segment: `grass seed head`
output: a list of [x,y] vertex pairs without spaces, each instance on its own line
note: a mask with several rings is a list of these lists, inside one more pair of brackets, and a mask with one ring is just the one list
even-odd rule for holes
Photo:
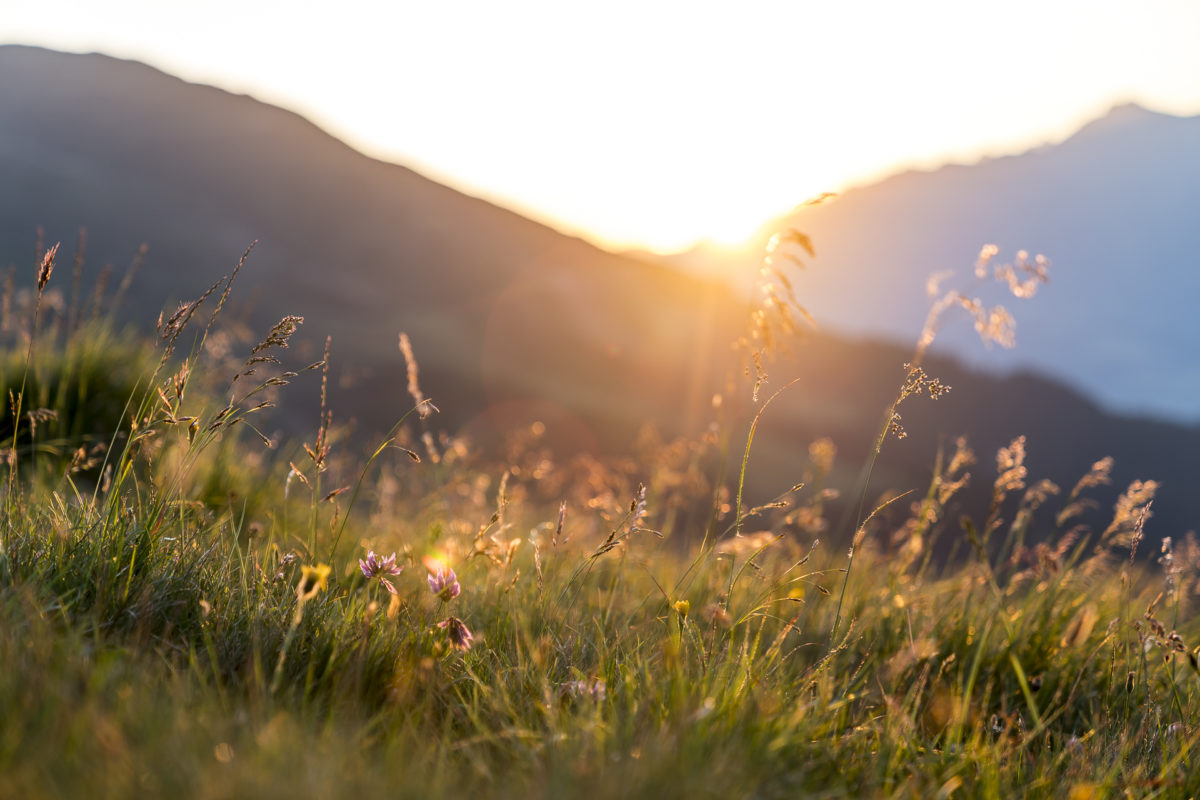
[[37,276],[37,290],[39,294],[43,291],[51,276],[53,269],[56,255],[61,243],[57,243],[45,252],[38,269]]

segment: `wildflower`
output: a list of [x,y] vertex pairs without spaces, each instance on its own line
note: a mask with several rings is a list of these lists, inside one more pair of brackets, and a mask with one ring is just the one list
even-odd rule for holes
[[328,588],[328,578],[331,572],[331,566],[324,564],[319,564],[315,566],[302,565],[302,576],[297,588],[297,594],[306,601],[315,597],[317,593]]
[[359,560],[360,569],[364,576],[369,579],[378,577],[380,581],[392,595],[397,594],[397,588],[384,576],[391,575],[397,575],[401,573],[403,568],[396,565],[396,557],[395,553],[385,557],[368,550],[367,558]]
[[690,602],[687,600],[678,600],[673,605],[675,612],[679,615],[681,619],[686,619],[690,610]]
[[426,566],[430,573],[427,578],[430,589],[441,601],[447,602],[457,597],[461,592],[461,587],[453,570],[447,564],[431,559],[426,561]]
[[[438,623],[438,627],[446,630],[450,642],[453,647],[461,651],[466,651],[470,649],[474,638],[472,634],[463,622],[455,617],[451,616],[442,622]],[[453,585],[457,586],[457,582]]]

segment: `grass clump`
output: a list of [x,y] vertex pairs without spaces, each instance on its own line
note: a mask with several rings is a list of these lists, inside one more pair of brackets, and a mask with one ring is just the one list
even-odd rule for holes
[[[411,346],[401,337],[415,409],[356,467],[338,458],[327,408],[309,442],[265,452],[253,419],[291,379],[329,365],[288,366],[285,345],[301,320],[287,316],[240,360],[215,362],[205,348],[233,277],[166,319],[157,357],[109,328],[25,347],[5,357],[5,380],[15,388],[0,546],[0,796],[348,796],[377,791],[413,796],[632,797],[675,796],[1188,796],[1197,789],[1191,758],[1200,685],[1190,604],[1200,581],[1200,547],[1193,538],[1158,545],[1159,570],[1136,562],[1156,485],[1130,486],[1104,529],[1084,523],[1089,491],[1106,482],[1112,464],[1100,461],[1067,495],[1026,475],[1023,439],[998,454],[991,504],[978,519],[955,518],[955,500],[977,464],[964,440],[938,460],[927,488],[868,502],[871,456],[864,471],[858,515],[841,550],[817,542],[839,536],[824,483],[837,452],[830,441],[814,442],[803,483],[763,507],[743,508],[741,485],[725,486],[708,469],[721,440],[646,444],[642,461],[548,463],[530,431],[497,463],[469,457],[463,443],[431,434]],[[43,443],[17,409],[55,408],[63,440],[54,469],[28,458]],[[946,390],[920,369],[924,337],[874,449],[898,426],[897,405],[911,395]],[[60,462],[83,436],[108,443],[88,479]],[[1000,316],[954,294],[993,339],[1003,333]],[[119,413],[89,411],[94,398],[122,392]],[[707,521],[687,513],[697,496],[717,498]],[[773,316],[754,316],[761,345]],[[765,295],[791,326],[778,291]],[[1028,293],[1011,266],[999,276]],[[753,358],[762,385],[768,353]],[[935,559],[935,542],[958,555]]]

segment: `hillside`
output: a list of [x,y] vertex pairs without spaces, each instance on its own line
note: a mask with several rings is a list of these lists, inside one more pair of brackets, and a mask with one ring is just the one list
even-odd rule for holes
[[[326,334],[333,336],[335,418],[365,432],[385,430],[409,405],[396,334],[408,331],[420,361],[423,388],[443,411],[436,424],[485,443],[532,419],[546,421],[552,443],[565,452],[624,450],[646,422],[670,434],[700,432],[712,414],[710,400],[737,366],[729,345],[740,330],[747,305],[721,282],[695,278],[644,260],[615,255],[393,165],[366,158],[292,113],[216,89],[191,85],[138,63],[6,45],[0,48],[0,252],[30,280],[35,229],[69,249],[80,226],[88,227],[88,276],[107,260],[122,265],[146,241],[150,256],[124,307],[124,318],[148,328],[163,307],[196,296],[231,268],[250,241],[259,241],[239,282],[238,297],[251,299],[247,318],[260,336],[283,314],[304,315],[298,358],[318,355]],[[1124,273],[1087,272],[1078,256],[1052,248],[1050,231],[1078,229],[1102,200],[1070,177],[1101,156],[1121,127],[1119,115],[1083,131],[1066,145],[975,167],[907,174],[806,211],[795,221],[816,242],[818,257],[798,284],[803,301],[827,328],[915,337],[926,306],[922,291],[929,267],[968,266],[984,241],[1045,251],[1056,258],[1052,284],[1038,298],[1017,308],[1019,349],[1044,369],[1065,352],[1078,364],[1109,369],[1123,387],[1149,386],[1168,375],[1185,385],[1195,365],[1182,338],[1169,353],[1116,359],[1113,347],[1145,347],[1152,325],[1174,334],[1197,323],[1175,306],[1194,296],[1195,275],[1179,272],[1163,313],[1146,322],[1136,313],[1161,278],[1123,263]],[[1200,500],[1193,496],[1195,428],[1113,415],[1079,394],[1039,377],[982,377],[947,360],[934,361],[931,370],[955,387],[948,398],[905,406],[909,440],[888,443],[877,486],[916,486],[926,479],[938,442],[968,433],[980,454],[979,486],[990,480],[994,449],[1028,433],[1032,474],[1069,485],[1100,456],[1117,457],[1117,484],[1139,476],[1165,481],[1154,510],[1163,535],[1179,534],[1200,519]],[[900,381],[905,351],[893,345],[820,336],[772,369],[771,389],[797,374],[807,377],[767,414],[756,445],[752,476],[756,491],[769,495],[795,482],[810,439],[829,434],[839,442],[847,483],[862,461],[878,418]],[[983,200],[996,197],[968,174],[1009,186],[1011,212],[1036,200],[1033,229],[1001,220]],[[308,431],[315,423],[316,386],[306,395],[294,392],[277,424]],[[947,330],[943,341],[981,363],[1012,364],[1005,353],[982,351],[974,337]],[[1166,193],[1180,203],[1195,186],[1180,169]],[[1095,248],[1111,247],[1121,231],[1110,224],[1094,228]],[[729,405],[736,437],[746,428],[745,408]],[[1166,119],[1160,155],[1177,137],[1175,120]],[[1050,157],[1059,151],[1074,153],[1074,173]],[[1061,371],[1076,387],[1086,382],[1068,363]],[[1114,296],[1126,303],[1124,315],[1106,309]],[[1131,181],[1140,174],[1137,161],[1120,169]],[[1129,216],[1128,230],[1151,224],[1140,216]],[[1054,191],[1029,181],[1061,179]],[[1125,110],[1141,126],[1146,112]]]
[[[420,360],[427,394],[436,398],[446,424],[457,428],[484,410],[532,400],[571,416],[585,410],[592,418],[624,413],[609,398],[658,403],[657,410],[685,408],[687,387],[714,382],[703,360],[680,365],[676,355],[704,336],[711,319],[693,313],[717,287],[602,251],[510,212],[427,180],[409,169],[368,159],[290,112],[216,89],[190,85],[140,64],[95,55],[77,56],[21,47],[0,47],[0,179],[8,190],[0,196],[0,250],[10,258],[33,252],[34,230],[43,225],[49,241],[73,242],[79,226],[88,227],[90,260],[127,260],[142,242],[150,243],[149,265],[134,285],[129,318],[151,322],[170,299],[191,299],[231,268],[250,241],[259,242],[240,280],[240,296],[254,298],[251,318],[260,333],[285,313],[302,315],[313,353],[332,334],[337,367],[359,381],[334,398],[335,409],[371,430],[386,429],[406,405],[396,334],[407,330]],[[708,391],[692,393],[707,403]]]

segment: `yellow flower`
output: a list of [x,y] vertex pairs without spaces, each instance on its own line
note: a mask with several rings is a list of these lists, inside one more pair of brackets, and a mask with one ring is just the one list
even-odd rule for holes
[[674,603],[674,609],[681,618],[686,618],[690,610],[690,602],[687,600],[679,600]]
[[297,587],[297,592],[300,597],[306,600],[310,599],[322,590],[326,590],[328,586],[328,578],[331,572],[331,567],[326,564],[319,564],[315,566],[303,565],[301,580]]

